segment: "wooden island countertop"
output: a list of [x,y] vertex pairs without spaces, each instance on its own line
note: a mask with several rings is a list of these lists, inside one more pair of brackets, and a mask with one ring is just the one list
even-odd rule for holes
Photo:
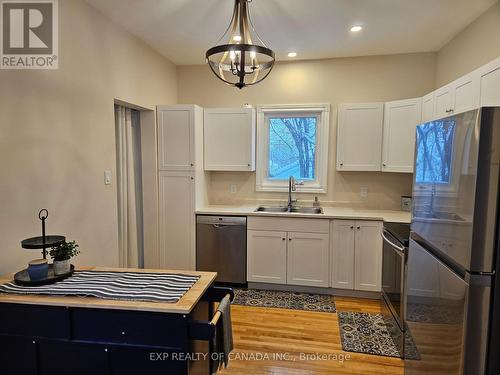
[[[188,271],[172,270],[125,268],[91,267],[81,267],[76,270],[97,271],[134,272],[149,273],[147,272],[162,273],[167,273],[191,275],[195,275],[200,277],[196,283],[187,291],[179,301],[175,303],[114,300],[93,297],[63,296],[27,295],[4,293],[0,293],[0,303],[8,303],[72,307],[142,311],[172,313],[183,314],[189,314],[209,287],[211,286],[217,276],[217,272]],[[0,275],[0,284],[13,281],[14,274]]]

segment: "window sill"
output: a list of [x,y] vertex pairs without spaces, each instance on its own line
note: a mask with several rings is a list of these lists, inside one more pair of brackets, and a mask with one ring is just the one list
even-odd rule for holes
[[[293,194],[307,193],[326,194],[327,192],[327,188],[323,186],[298,186],[297,190],[293,191]],[[288,186],[272,186],[260,185],[256,185],[256,192],[281,192],[288,193]]]

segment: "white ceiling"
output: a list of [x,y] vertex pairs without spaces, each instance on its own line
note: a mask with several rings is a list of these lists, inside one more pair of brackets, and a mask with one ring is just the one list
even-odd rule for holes
[[[251,17],[257,31],[268,46],[275,51],[278,60],[288,60],[287,53],[294,50],[298,53],[297,59],[311,59],[418,52],[436,51],[498,0],[253,0],[250,6]],[[203,64],[205,51],[214,45],[227,28],[232,14],[233,0],[86,0],[111,19],[145,41],[177,65]],[[365,29],[355,35],[348,30],[352,24],[362,24]]]

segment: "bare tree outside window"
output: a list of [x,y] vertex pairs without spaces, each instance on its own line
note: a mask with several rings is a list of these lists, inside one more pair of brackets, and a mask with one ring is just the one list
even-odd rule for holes
[[297,179],[304,180],[315,180],[317,129],[317,117],[271,117],[269,120],[269,145],[268,178],[280,180],[293,176]]

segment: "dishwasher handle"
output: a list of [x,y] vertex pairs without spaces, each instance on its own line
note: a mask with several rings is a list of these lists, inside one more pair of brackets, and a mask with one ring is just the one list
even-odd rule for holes
[[220,228],[228,226],[246,226],[247,222],[247,218],[238,216],[218,216],[202,215],[198,215],[196,219],[197,224],[201,224],[210,225],[216,228]]

